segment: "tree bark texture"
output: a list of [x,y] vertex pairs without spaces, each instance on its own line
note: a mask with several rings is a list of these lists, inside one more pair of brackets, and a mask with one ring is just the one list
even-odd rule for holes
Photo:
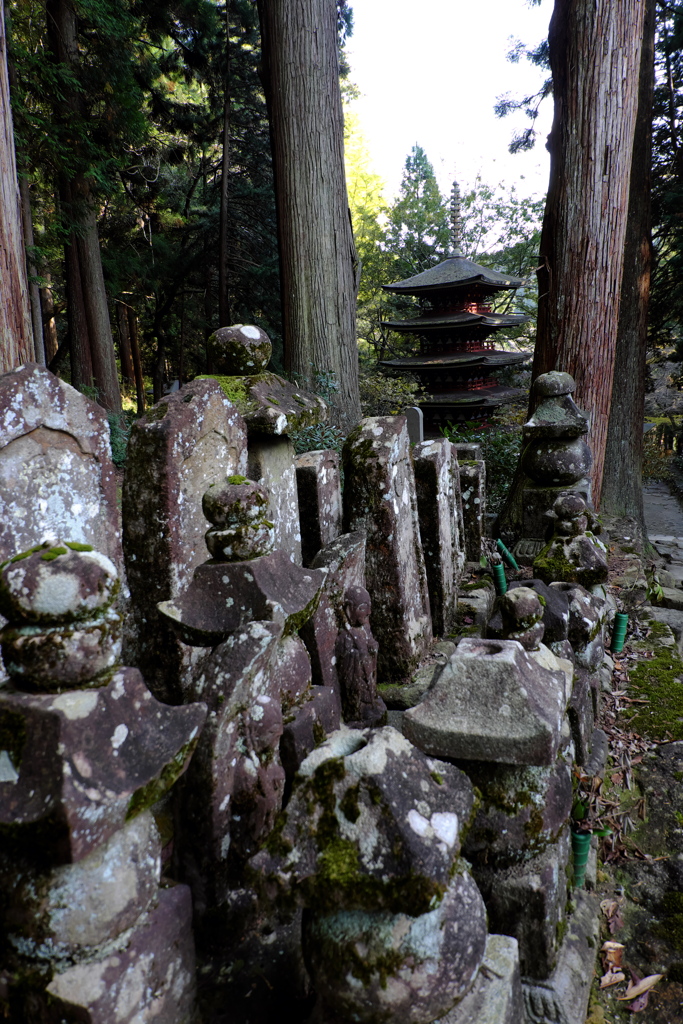
[[43,336],[43,326],[40,288],[37,279],[37,268],[33,257],[28,255],[34,244],[34,237],[29,184],[26,177],[22,176],[19,181],[24,243],[27,253],[27,266],[29,278],[28,285],[35,357],[36,362],[46,366],[46,360]]
[[219,227],[219,326],[229,326],[231,322],[231,308],[229,291],[228,236],[229,188],[230,150],[230,115],[231,111],[230,86],[230,1],[226,0],[226,67],[224,93],[223,137],[221,168],[220,212]]
[[621,293],[634,131],[638,104],[638,87],[645,0],[556,0],[550,25],[549,42],[555,106],[553,124],[548,143],[551,158],[550,181],[541,239],[538,330],[533,376],[555,369],[570,373],[576,378],[576,403],[591,416],[590,442],[593,452],[593,499],[599,505],[610,406]]
[[6,372],[34,359],[33,339],[22,227],[19,187],[17,178],[6,53],[6,42],[3,0],[0,0],[0,373]]
[[651,199],[652,112],[655,78],[655,0],[645,0],[645,14],[639,83],[638,109],[634,141],[618,332],[614,368],[614,385],[609,419],[601,502],[602,510],[613,515],[633,517],[639,529],[645,532],[642,488],[643,422],[651,261]]
[[276,188],[285,358],[285,368],[311,382],[316,372],[334,372],[340,388],[336,402],[338,423],[348,429],[361,418],[358,384],[358,358],[355,332],[357,259],[349,213],[344,169],[342,104],[340,95],[335,0],[258,0],[264,59],[266,94],[270,116]]
[[[63,214],[68,220],[70,235],[65,250],[69,328],[71,336],[72,379],[75,386],[91,385],[93,380],[98,392],[98,402],[110,412],[121,412],[121,400],[110,319],[102,266],[95,206],[86,174],[81,172],[72,175],[60,174],[59,188]],[[69,65],[75,70],[79,60],[76,13],[66,0],[48,0],[46,8],[51,49],[56,62]],[[65,87],[55,101],[55,116],[60,120],[72,115],[84,117],[83,96],[75,90],[70,91]]]

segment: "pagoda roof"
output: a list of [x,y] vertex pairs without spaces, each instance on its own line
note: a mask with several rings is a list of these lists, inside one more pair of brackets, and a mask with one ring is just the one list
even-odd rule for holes
[[453,255],[436,266],[404,280],[382,286],[385,290],[402,294],[420,294],[456,288],[461,288],[477,284],[482,285],[491,290],[516,289],[521,286],[522,280],[498,272],[487,267],[481,266],[461,255]]
[[440,406],[470,406],[489,407],[493,408],[513,401],[519,396],[524,394],[523,389],[501,385],[469,390],[460,390],[427,396],[419,400],[420,407],[425,408]]
[[501,350],[483,350],[479,352],[474,351],[434,354],[436,355],[422,354],[401,358],[380,360],[380,365],[390,368],[410,371],[414,370],[445,369],[452,367],[458,369],[468,367],[498,367],[519,364],[530,360],[534,354],[530,352],[509,352]]
[[429,314],[405,320],[391,320],[382,322],[384,326],[397,331],[422,333],[435,330],[443,330],[455,327],[479,327],[488,328],[492,330],[504,327],[519,326],[529,321],[530,317],[522,313],[503,314],[495,313],[477,313],[466,311],[459,311],[454,313],[434,314]]

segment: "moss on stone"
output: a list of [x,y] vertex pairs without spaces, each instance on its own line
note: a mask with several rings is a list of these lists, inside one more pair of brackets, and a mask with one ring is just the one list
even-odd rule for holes
[[195,748],[199,738],[199,734],[189,743],[184,745],[181,749],[163,769],[160,775],[135,791],[129,802],[126,814],[126,821],[130,820],[157,802],[171,787],[182,773],[186,764]]
[[[246,484],[251,482],[247,477],[240,475],[232,475],[227,477],[227,483],[231,485],[241,485]],[[213,483],[211,486],[215,486]]]
[[65,542],[67,547],[73,551],[80,552],[91,552],[95,549],[91,545],[83,543],[75,542]]
[[255,378],[249,378],[242,375],[238,376],[212,375],[200,375],[200,379],[211,379],[216,380],[224,394],[229,400],[238,410],[243,415],[255,407],[255,402],[251,400],[248,390],[248,382]]
[[66,547],[52,547],[40,555],[42,561],[51,561],[68,552]]

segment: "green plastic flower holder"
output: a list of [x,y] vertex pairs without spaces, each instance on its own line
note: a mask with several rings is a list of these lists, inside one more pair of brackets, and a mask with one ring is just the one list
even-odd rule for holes
[[501,564],[494,564],[492,568],[493,572],[494,584],[497,596],[501,596],[507,592],[507,583],[505,573],[505,567]]
[[613,653],[620,653],[623,649],[628,623],[628,615],[624,613],[617,613],[615,616],[612,637],[611,649]]
[[579,888],[584,887],[586,868],[590,852],[592,833],[573,829],[571,831],[571,838],[573,857],[574,881],[574,887]]
[[496,542],[497,549],[506,563],[515,571],[519,571],[519,566],[516,560],[500,538]]

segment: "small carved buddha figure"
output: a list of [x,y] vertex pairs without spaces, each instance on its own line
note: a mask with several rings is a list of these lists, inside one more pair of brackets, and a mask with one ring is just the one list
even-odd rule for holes
[[351,587],[346,590],[344,597],[345,624],[338,634],[335,649],[338,676],[340,683],[343,717],[348,725],[364,727],[379,724],[386,713],[386,707],[377,693],[377,657],[379,646],[372,634],[369,623],[372,602],[366,589],[359,587]]

